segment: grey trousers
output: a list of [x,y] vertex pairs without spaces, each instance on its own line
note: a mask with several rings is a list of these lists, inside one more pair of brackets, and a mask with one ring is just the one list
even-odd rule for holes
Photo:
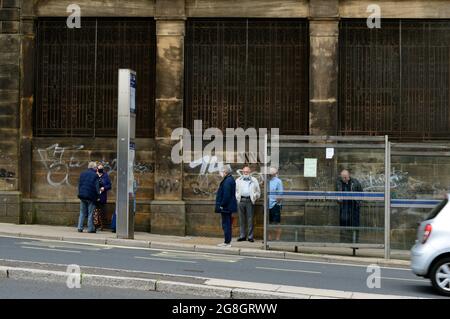
[[[242,198],[241,199],[238,206],[239,213],[240,231],[240,238],[244,238],[253,239],[253,234],[254,228],[253,224],[254,206],[250,199],[246,199]],[[248,237],[247,235],[246,237],[247,233],[248,231]],[[247,230],[246,228],[247,225]]]

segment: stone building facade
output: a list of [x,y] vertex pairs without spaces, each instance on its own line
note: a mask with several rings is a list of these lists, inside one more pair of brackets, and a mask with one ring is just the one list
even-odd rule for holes
[[[450,132],[450,61],[450,0],[376,1],[381,9],[382,31],[363,31],[372,1],[332,0],[143,0],[120,1],[55,0],[0,0],[0,222],[74,225],[78,216],[77,177],[90,159],[105,162],[114,182],[116,141],[113,130],[104,123],[114,123],[114,100],[112,96],[114,80],[105,77],[110,67],[137,66],[139,75],[144,74],[145,89],[140,94],[147,113],[141,117],[137,142],[136,175],[139,186],[135,229],[164,234],[213,236],[220,233],[219,219],[213,212],[212,200],[218,183],[217,175],[202,176],[188,165],[173,164],[170,158],[172,146],[171,131],[179,127],[189,127],[194,119],[202,119],[206,126],[231,127],[256,125],[278,127],[286,134],[339,135],[390,135],[401,140],[420,141],[446,138]],[[450,166],[444,161],[409,158],[404,164],[399,160],[398,168],[408,171],[424,181],[439,179],[444,185],[450,178]],[[294,224],[308,219],[314,223],[334,224],[337,217],[316,203],[304,203],[301,209],[294,205],[285,211]],[[53,32],[52,25],[64,25],[68,16],[67,7],[74,3],[81,7],[81,25],[92,31],[78,35]],[[399,220],[393,230],[394,246],[406,248],[414,237],[416,221],[415,217],[410,220]],[[79,114],[90,114],[93,101],[95,114],[102,114],[102,119],[89,121]],[[71,60],[92,61],[71,73]],[[111,41],[122,43],[121,52],[111,58]],[[256,221],[258,235],[262,234],[262,213],[259,205]],[[358,163],[358,154],[344,157],[341,163]],[[258,113],[280,114],[276,120],[254,116]],[[126,57],[127,47],[135,56],[129,63]],[[72,48],[78,48],[79,56],[70,56]],[[415,43],[414,36],[423,37],[422,42]],[[113,189],[109,211],[113,212]],[[82,106],[74,111],[70,107],[77,104]],[[45,42],[52,34],[56,40]],[[93,82],[96,92],[89,91]],[[112,111],[110,118],[103,114]],[[95,68],[93,81],[90,73]]]

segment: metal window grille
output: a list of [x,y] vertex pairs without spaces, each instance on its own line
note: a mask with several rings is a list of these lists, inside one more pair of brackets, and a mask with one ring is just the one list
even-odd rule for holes
[[184,115],[186,126],[192,129],[194,120],[202,119],[204,128],[215,127],[222,129],[239,127],[270,128],[280,128],[280,132],[286,134],[308,134],[308,107],[309,41],[308,24],[306,20],[276,19],[231,19],[221,20],[193,19],[187,21],[185,59],[185,104]]
[[450,100],[449,96],[450,86],[450,20],[444,20],[382,20],[381,29],[368,29],[365,20],[342,20],[340,27],[339,56],[339,126],[341,135],[389,135],[395,139],[433,139],[448,138],[450,131]]
[[154,137],[154,120],[156,40],[155,23],[153,19],[132,19],[82,18],[81,28],[68,29],[66,25],[66,19],[42,18],[37,21],[37,42],[35,94],[34,129],[35,136],[78,136],[109,137],[116,136],[117,126],[117,80],[119,68],[130,68],[136,71],[138,77],[137,98],[137,126],[136,133],[138,137]]

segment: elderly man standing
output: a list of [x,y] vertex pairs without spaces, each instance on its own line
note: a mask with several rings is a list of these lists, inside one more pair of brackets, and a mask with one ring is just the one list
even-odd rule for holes
[[247,237],[249,242],[254,242],[254,224],[253,220],[254,214],[254,206],[256,201],[260,196],[260,189],[259,184],[256,178],[250,176],[251,170],[249,166],[245,166],[242,170],[243,175],[239,177],[236,181],[236,197],[238,204],[239,217],[240,227],[240,236],[237,240],[238,242],[245,241]]
[[93,219],[93,213],[97,200],[99,193],[99,182],[97,172],[97,166],[95,162],[89,162],[87,170],[81,173],[79,180],[78,189],[78,197],[80,200],[80,213],[78,227],[78,232],[83,232],[85,218],[88,217],[88,233],[94,233],[96,232]]
[[216,196],[215,212],[221,214],[222,222],[222,226],[224,233],[224,243],[219,244],[218,246],[223,247],[231,247],[232,231],[232,214],[237,211],[236,190],[236,184],[234,179],[231,174],[232,171],[230,165],[224,165],[220,173],[223,178],[221,182],[218,190]]
[[[360,225],[360,201],[352,200],[339,200],[340,216],[340,227],[359,227]],[[340,174],[340,179],[338,180],[336,190],[342,192],[362,192],[363,189],[359,181],[355,179],[350,176],[350,172],[346,169],[343,169]],[[359,241],[359,231],[353,228],[350,232],[349,232],[347,228],[341,230],[341,242],[354,242],[354,243]],[[353,233],[353,238],[348,234]]]

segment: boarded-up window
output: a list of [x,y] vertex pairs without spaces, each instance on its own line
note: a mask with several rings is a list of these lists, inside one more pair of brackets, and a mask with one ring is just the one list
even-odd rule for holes
[[155,56],[155,45],[156,41],[155,24],[154,19],[109,19],[81,18],[81,28],[68,29],[66,25],[66,19],[56,19],[44,18],[37,21],[37,43],[34,127],[34,131],[37,136],[85,136],[100,137],[115,136],[117,129],[117,81],[119,68],[129,68],[137,71],[137,124],[136,133],[138,137],[154,137]]

